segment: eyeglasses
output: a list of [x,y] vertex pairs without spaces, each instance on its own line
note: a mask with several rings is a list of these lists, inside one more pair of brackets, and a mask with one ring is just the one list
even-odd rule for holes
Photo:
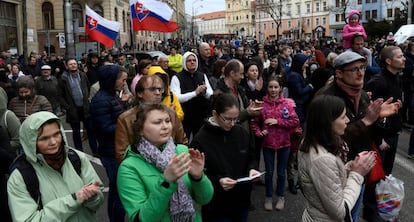
[[150,87],[146,88],[143,89],[148,90],[150,90],[148,91],[155,92],[157,89],[160,93],[164,93],[165,91],[166,90],[162,87]]
[[361,67],[355,67],[351,69],[343,69],[343,71],[347,71],[353,74],[355,74],[359,72],[357,71],[361,71],[361,72],[366,70],[367,66],[363,65],[359,66]]
[[232,118],[224,117],[219,114],[218,116],[223,120],[221,121],[227,122],[225,123],[230,123],[235,122],[235,124],[238,120],[238,118]]

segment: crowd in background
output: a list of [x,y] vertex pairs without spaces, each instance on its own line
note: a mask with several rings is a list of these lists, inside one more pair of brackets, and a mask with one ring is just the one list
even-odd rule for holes
[[[59,117],[63,117],[73,131],[73,149],[84,151],[82,143],[87,138],[92,155],[101,159],[109,179],[108,212],[111,221],[122,221],[126,214],[130,221],[144,221],[149,218],[177,221],[247,221],[252,182],[237,182],[239,178],[258,175],[260,158],[264,160],[265,183],[264,210],[282,210],[289,201],[285,199],[285,187],[295,195],[300,184],[307,200],[303,221],[336,221],[350,217],[357,222],[360,210],[367,221],[380,221],[374,201],[373,184],[364,184],[364,177],[375,164],[373,156],[381,155],[384,170],[387,175],[392,173],[399,134],[404,124],[414,124],[414,43],[410,41],[396,47],[391,35],[371,43],[366,43],[366,34],[353,33],[345,48],[339,43],[322,40],[286,42],[271,44],[239,42],[238,45],[225,45],[203,42],[193,48],[186,45],[170,44],[159,48],[167,54],[142,60],[127,52],[116,54],[105,51],[84,53],[79,61],[73,58],[65,58],[52,54],[31,52],[27,60],[2,51],[0,63],[0,111],[1,141],[10,141],[2,149],[7,154],[1,154],[9,165],[17,154],[31,150],[32,165],[43,160],[64,177],[58,186],[57,199],[43,197],[43,209],[36,209],[36,202],[26,206],[29,213],[22,214],[18,200],[31,199],[27,192],[22,192],[21,177],[12,174],[13,181],[7,186],[15,192],[9,193],[11,217],[6,207],[1,207],[9,217],[23,219],[37,217],[52,218],[51,215],[72,220],[92,217],[86,212],[102,204],[100,182],[94,174],[84,175],[75,190],[64,186],[67,163],[40,150],[39,142],[43,135],[49,141],[58,136],[45,130],[60,134],[58,147],[67,145]],[[2,168],[1,195],[2,205],[7,206],[6,178],[8,164]],[[340,175],[323,170],[333,162],[318,162],[319,154],[336,163]],[[322,177],[326,175],[334,181],[331,187],[310,182],[314,176]],[[329,194],[336,202],[317,197],[321,188],[330,190]],[[411,135],[410,144],[406,144],[409,157],[414,159],[414,135]],[[334,189],[341,190],[350,189],[352,194],[341,197],[334,195]],[[324,116],[318,116],[317,109],[326,109],[328,122],[323,122]],[[22,133],[31,132],[38,142],[24,138]],[[343,164],[354,159],[350,174]],[[65,205],[47,208],[60,198]],[[373,143],[381,150],[376,154],[369,151]],[[200,213],[193,204],[192,199],[203,206]],[[322,130],[320,136],[306,132]],[[29,127],[27,121],[37,124],[35,129]],[[275,165],[277,178],[275,186],[273,181]],[[74,203],[84,202],[81,209]],[[35,170],[45,172],[42,165]],[[318,175],[314,166],[321,167]]]

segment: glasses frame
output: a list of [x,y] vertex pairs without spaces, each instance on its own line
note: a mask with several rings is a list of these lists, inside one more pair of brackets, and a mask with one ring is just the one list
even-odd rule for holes
[[362,66],[351,68],[353,69],[342,69],[342,71],[346,71],[352,73],[352,74],[356,74],[356,73],[364,71],[365,72],[367,68],[367,66],[365,65],[360,65]]
[[232,123],[232,122],[236,123],[238,122],[238,118],[229,118],[221,116],[221,114],[218,114],[218,115],[223,122],[228,123]]
[[154,86],[150,87],[144,88],[144,90],[149,90],[151,92],[155,92],[157,89],[160,93],[164,93],[165,92],[165,88],[163,87],[152,87]]

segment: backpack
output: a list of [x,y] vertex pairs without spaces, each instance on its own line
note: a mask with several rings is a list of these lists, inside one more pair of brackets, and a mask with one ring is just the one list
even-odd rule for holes
[[[10,174],[16,169],[20,171],[27,189],[31,197],[37,202],[38,206],[38,210],[43,209],[43,205],[41,199],[41,194],[39,188],[39,181],[35,171],[32,165],[28,162],[24,153],[18,155],[11,165],[9,170]],[[68,157],[78,175],[81,176],[81,161],[79,156],[74,150],[69,148],[67,154],[68,152]]]

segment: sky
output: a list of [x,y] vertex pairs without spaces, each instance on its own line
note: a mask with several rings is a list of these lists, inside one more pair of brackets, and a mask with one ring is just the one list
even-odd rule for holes
[[225,0],[185,0],[186,15],[187,14],[191,16],[192,14],[193,5],[195,10],[195,15],[212,12],[224,10],[225,6]]

